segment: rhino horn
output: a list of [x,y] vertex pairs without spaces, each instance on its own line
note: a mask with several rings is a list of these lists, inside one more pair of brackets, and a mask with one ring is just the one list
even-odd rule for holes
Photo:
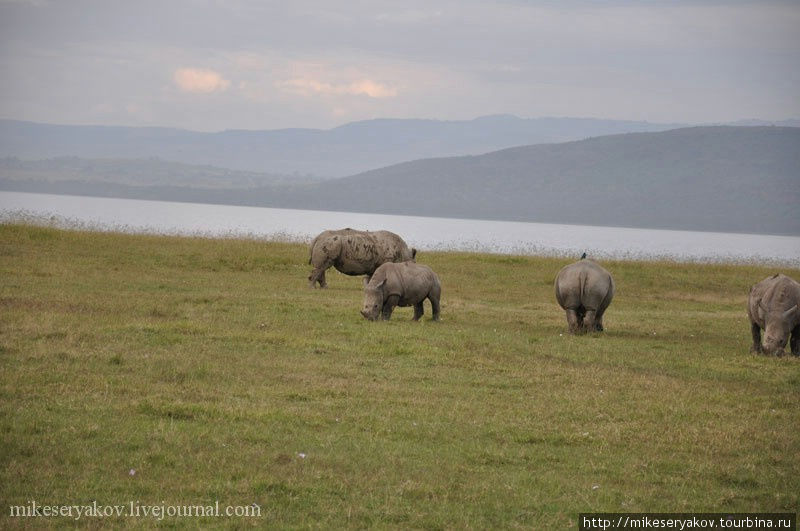
[[798,305],[794,305],[794,306],[783,313],[782,317],[787,320],[791,318],[796,314],[798,309]]

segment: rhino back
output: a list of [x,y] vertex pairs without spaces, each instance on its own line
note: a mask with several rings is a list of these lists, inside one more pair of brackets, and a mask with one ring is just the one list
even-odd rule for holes
[[439,280],[437,275],[431,268],[426,265],[420,264],[411,261],[408,261],[397,264],[399,270],[403,276],[407,286],[412,286],[416,289],[424,290],[426,293],[435,285],[439,284]]
[[556,297],[560,305],[564,308],[574,309],[580,306],[589,307],[597,309],[604,304],[608,304],[613,296],[614,290],[614,282],[609,272],[591,260],[582,260],[566,266],[559,271],[555,281],[555,287]]
[[767,309],[772,311],[776,310],[785,311],[800,303],[800,284],[784,274],[780,274],[774,278],[774,282],[766,289],[762,298],[762,303]]
[[409,260],[412,258],[411,252],[405,241],[401,237],[394,233],[389,231],[377,231],[372,234],[375,240],[379,255],[382,262],[401,262]]
[[330,241],[334,235],[336,231],[326,230],[316,236],[311,242],[309,247],[312,254],[319,243]]
[[766,324],[764,320],[765,310],[769,313],[775,311],[783,312],[796,305],[800,305],[800,284],[788,276],[778,273],[767,278],[752,286],[748,299],[748,314],[750,321],[764,328]]
[[396,275],[397,282],[400,284],[397,288],[396,293],[401,295],[401,305],[412,305],[424,300],[439,282],[438,277],[428,266],[409,261],[400,263],[393,263],[391,266]]
[[376,285],[385,279],[384,292],[388,295],[398,295],[405,299],[418,301],[424,299],[433,287],[439,283],[438,276],[427,266],[409,261],[405,262],[386,262],[377,268],[370,283]]
[[324,231],[313,240],[310,246],[310,258],[309,262],[317,266],[322,266],[327,260],[336,260],[341,252],[341,237],[334,231]]
[[377,255],[377,249],[375,241],[369,233],[359,232],[353,232],[342,237],[343,244],[342,249],[342,260],[363,263],[374,263]]
[[756,323],[763,328],[764,324],[759,308],[766,293],[774,284],[778,276],[777,274],[764,279],[751,287],[748,298],[748,315],[752,323]]
[[313,256],[315,250],[319,252],[323,247],[325,254],[333,258],[340,253],[340,239],[354,232],[360,232],[347,228],[347,229],[333,230],[326,230],[322,232],[313,239],[310,245],[310,251]]

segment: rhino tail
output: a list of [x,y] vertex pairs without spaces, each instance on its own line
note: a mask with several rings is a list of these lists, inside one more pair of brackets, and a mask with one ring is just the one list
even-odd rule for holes
[[586,293],[585,291],[587,287],[587,275],[585,271],[581,271],[579,275],[579,285],[580,291],[579,291],[581,299],[581,303],[583,303],[586,297]]
[[411,248],[412,260],[414,260],[416,256],[417,253],[417,249],[415,248]]
[[313,253],[315,245],[319,237],[320,236],[316,236],[312,241],[309,247],[309,257],[308,264],[311,265],[312,263]]

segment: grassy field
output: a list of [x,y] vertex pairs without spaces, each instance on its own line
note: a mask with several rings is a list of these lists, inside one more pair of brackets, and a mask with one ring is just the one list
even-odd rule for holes
[[[797,511],[800,480],[800,359],[752,356],[745,306],[749,286],[777,270],[767,267],[639,262],[603,262],[616,279],[617,295],[606,314],[604,334],[572,337],[553,295],[552,280],[565,259],[420,252],[417,259],[437,271],[443,283],[442,322],[431,322],[428,302],[423,322],[411,323],[412,308],[397,308],[391,321],[373,323],[361,318],[362,280],[330,272],[328,290],[308,290],[307,246],[295,244],[78,232],[0,224],[0,528],[67,526],[77,522],[69,517],[11,518],[10,505],[139,505],[258,505],[260,517],[165,518],[154,522],[166,527],[383,528],[487,528],[575,529],[579,511]],[[153,517],[81,517],[77,525],[150,527]],[[783,269],[798,279],[800,270]]]

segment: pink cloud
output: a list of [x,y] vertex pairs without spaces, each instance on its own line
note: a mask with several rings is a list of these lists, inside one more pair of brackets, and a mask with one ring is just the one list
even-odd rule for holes
[[349,83],[339,84],[335,84],[324,82],[309,78],[294,78],[278,83],[278,86],[286,90],[307,95],[313,94],[336,95],[362,95],[378,99],[395,97],[397,94],[397,90],[387,85],[367,79],[360,80]]
[[219,73],[213,70],[193,68],[179,68],[174,73],[173,80],[178,89],[184,92],[195,93],[206,93],[221,92],[227,90],[231,83]]

